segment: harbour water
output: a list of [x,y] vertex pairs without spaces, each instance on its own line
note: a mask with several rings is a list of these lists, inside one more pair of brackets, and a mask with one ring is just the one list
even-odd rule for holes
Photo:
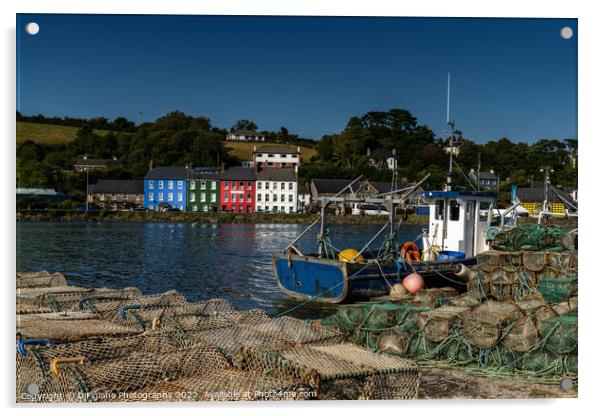
[[[294,309],[299,303],[284,296],[278,289],[271,267],[271,253],[281,250],[304,229],[305,225],[287,224],[227,224],[153,223],[33,222],[18,222],[17,227],[17,271],[45,270],[64,273],[71,285],[117,288],[136,286],[146,294],[158,293],[173,289],[180,290],[191,302],[219,297],[227,299],[238,309],[262,308],[272,316]],[[333,226],[329,226],[331,243],[339,249],[353,247],[359,249],[381,226]],[[333,310],[323,305],[310,304],[293,310],[290,315],[302,318],[318,318],[326,315]],[[423,226],[409,225],[401,228],[398,234],[400,241],[415,240]],[[316,248],[315,234],[310,232],[300,243],[301,250],[312,253]],[[377,248],[381,241],[376,241],[373,246]]]

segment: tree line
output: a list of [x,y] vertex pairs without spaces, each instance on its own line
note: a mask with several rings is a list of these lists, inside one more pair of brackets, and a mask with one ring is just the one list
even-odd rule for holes
[[[132,122],[96,118],[87,120],[64,117],[63,123],[78,123],[82,121],[74,141],[64,144],[47,145],[28,140],[17,145],[17,186],[40,186],[53,187],[63,192],[82,196],[85,188],[85,173],[71,173],[73,163],[82,156],[109,159],[107,171],[90,171],[91,183],[101,178],[120,179],[140,179],[145,176],[151,159],[155,165],[231,166],[238,165],[242,162],[228,154],[223,140],[229,131],[213,125],[209,118],[189,116],[178,110],[150,122],[136,125]],[[337,134],[325,135],[318,141],[307,140],[291,133],[284,127],[277,131],[263,131],[268,142],[308,145],[315,147],[317,154],[310,160],[305,160],[298,171],[301,186],[313,178],[336,178],[351,179],[362,174],[367,179],[379,181],[391,181],[390,170],[372,167],[368,151],[383,149],[397,153],[399,179],[418,180],[428,173],[432,175],[428,186],[437,189],[445,183],[449,160],[445,150],[446,140],[437,137],[429,127],[421,123],[406,109],[392,109],[388,111],[372,111],[360,116],[351,117],[343,130]],[[533,143],[515,142],[505,138],[480,144],[463,137],[461,132],[456,132],[459,139],[459,154],[456,158],[458,168],[454,168],[453,177],[454,184],[470,188],[465,177],[470,169],[492,170],[500,177],[502,197],[506,200],[511,185],[528,186],[531,181],[543,181],[543,168],[550,168],[552,183],[561,187],[577,186],[577,140],[572,138],[561,140],[542,139]],[[229,129],[257,129],[257,125],[249,120],[240,120]],[[37,122],[34,118],[43,116],[24,117],[17,113],[17,120]],[[94,129],[109,130],[105,135],[96,133]],[[45,122],[54,118],[44,118]]]

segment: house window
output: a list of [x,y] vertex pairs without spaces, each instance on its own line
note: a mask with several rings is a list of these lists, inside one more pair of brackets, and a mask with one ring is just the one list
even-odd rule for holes
[[250,206],[247,206],[246,211],[247,213],[251,213],[252,211]]
[[211,184],[211,190],[216,190],[217,181],[216,183],[216,181],[212,181]]
[[244,182],[239,182],[239,188],[237,189],[241,190],[244,189]]
[[196,188],[195,189],[196,185],[196,181],[195,180],[191,180],[190,183],[190,188],[191,190],[195,190]]
[[257,201],[260,202],[262,201],[262,194],[258,194],[257,197]]
[[273,196],[273,201],[276,202],[277,202],[277,196],[275,193]]
[[279,185],[281,185],[280,188],[281,190],[285,190],[285,183],[283,182]]
[[177,195],[177,198],[179,202],[182,202],[183,200],[183,193],[179,192]]
[[205,181],[201,181],[200,185],[200,189],[203,190],[207,189],[206,188],[206,183]]
[[178,181],[178,189],[183,189],[183,181],[179,180],[181,181]]
[[267,182],[265,184],[265,189],[268,190],[270,189],[270,184],[271,183]]
[[281,206],[280,208],[280,212],[285,213],[285,206]]
[[163,201],[163,192],[159,192],[158,195],[158,199],[159,201]]
[[174,193],[170,192],[168,194],[168,201],[173,201],[173,194]]
[[253,182],[249,181],[247,183],[247,190],[251,190],[252,188],[252,183]]
[[180,204],[179,207],[179,208],[182,212],[184,209],[183,204]]
[[258,182],[257,185],[257,189],[260,190],[262,189],[262,182]]
[[293,195],[289,194],[288,198],[288,202],[293,202]]
[[216,194],[214,193],[211,194],[211,199],[210,199],[212,203],[216,202]]
[[195,193],[190,193],[190,202],[195,202]]
[[164,181],[160,180],[158,181],[159,187],[159,189],[163,189],[163,182]]
[[280,158],[285,158],[289,155],[283,154],[279,155],[282,157]]
[[289,206],[289,213],[292,213],[293,211],[293,207]]
[[150,189],[154,189],[154,181],[152,180],[151,179],[148,183],[148,188]]
[[289,190],[293,190],[293,183],[291,182],[288,183],[288,188]]
[[269,212],[269,206],[266,205],[265,208],[265,212]]
[[280,197],[281,202],[284,202],[285,200],[285,195],[281,194],[281,199]]
[[198,207],[197,205],[193,205],[192,207],[192,211],[196,212],[198,211]]
[[247,194],[247,202],[251,202],[251,194]]
[[169,180],[168,183],[168,189],[173,189],[173,180]]
[[227,202],[228,202],[229,198],[228,194],[226,192],[224,195],[224,201]]
[[200,196],[200,201],[202,202],[206,202],[206,195],[205,193],[201,193]]
[[268,154],[268,158],[272,158],[275,156],[272,154]]
[[207,205],[203,205],[203,212],[208,212],[208,207]]
[[[148,195],[148,197],[149,201],[155,200],[154,199],[154,193],[152,192],[151,191]],[[101,195],[101,200],[104,200],[104,195],[105,194]]]
[[224,181],[224,189],[229,189],[229,181]]

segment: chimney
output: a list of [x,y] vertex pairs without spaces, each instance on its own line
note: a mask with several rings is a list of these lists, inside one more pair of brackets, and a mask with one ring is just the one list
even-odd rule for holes
[[83,156],[83,160],[87,160],[88,156],[87,154]]
[[295,165],[294,170],[297,175],[298,172],[298,165]]
[[370,156],[371,154],[371,149],[369,148],[367,148],[367,156]]
[[151,159],[149,162],[149,170],[153,170],[154,168],[154,161]]
[[396,148],[392,149],[392,153],[394,157],[396,154],[396,149],[394,149]]

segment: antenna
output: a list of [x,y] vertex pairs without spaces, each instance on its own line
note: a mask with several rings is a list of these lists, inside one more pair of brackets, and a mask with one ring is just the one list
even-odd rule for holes
[[446,123],[449,124],[450,122],[450,95],[451,77],[451,73],[448,72],[448,76],[447,95],[447,104]]

